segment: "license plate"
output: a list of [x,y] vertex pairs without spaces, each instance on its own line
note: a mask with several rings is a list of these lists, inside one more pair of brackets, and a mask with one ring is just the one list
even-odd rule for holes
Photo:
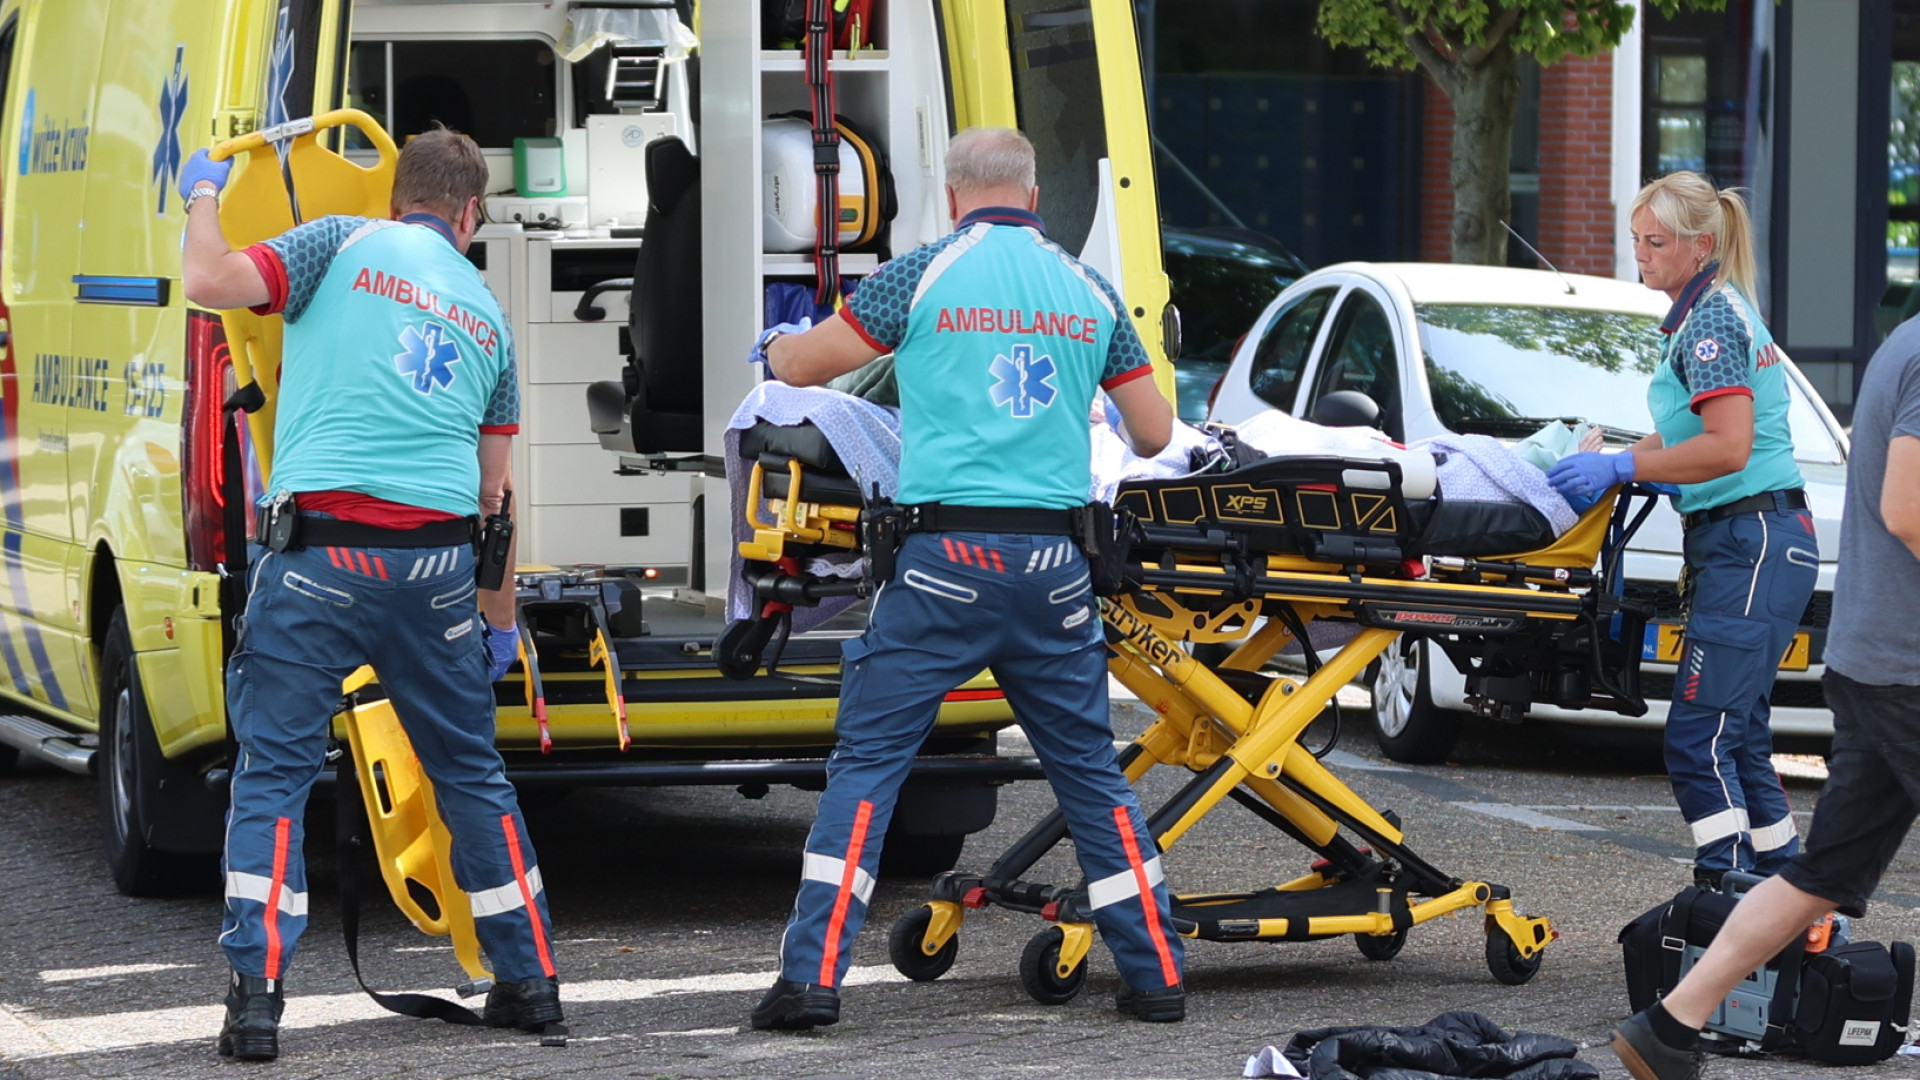
[[[1662,624],[1647,625],[1643,646],[1643,660],[1678,664],[1684,643],[1684,624]],[[1808,632],[1797,632],[1779,664],[1780,670],[1803,671],[1810,667],[1811,638]]]

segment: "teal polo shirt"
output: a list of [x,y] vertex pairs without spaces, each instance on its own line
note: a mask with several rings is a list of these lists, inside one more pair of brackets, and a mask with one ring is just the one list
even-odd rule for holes
[[997,207],[969,213],[950,235],[889,261],[862,282],[840,314],[873,349],[894,354],[901,402],[901,503],[1069,509],[1087,503],[1091,481],[1090,406],[1095,393],[1151,374],[1150,362],[1118,293],[1102,276],[1048,239],[1040,217],[1022,210]]
[[1752,398],[1754,411],[1754,439],[1748,462],[1740,471],[1700,484],[1681,484],[1677,508],[1682,514],[1708,509],[1769,491],[1802,487],[1803,481],[1795,459],[1788,417],[1790,394],[1781,353],[1747,299],[1731,286],[1712,286],[1717,264],[1708,266],[1688,284],[1661,326],[1665,338],[1661,364],[1648,390],[1649,408],[1665,446],[1673,446],[1704,432],[1699,410],[1706,401],[1728,394]]

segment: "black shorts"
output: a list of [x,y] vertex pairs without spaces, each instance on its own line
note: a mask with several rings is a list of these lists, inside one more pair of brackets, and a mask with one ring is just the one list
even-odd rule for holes
[[1830,670],[1824,676],[1825,695],[1834,713],[1835,736],[1829,762],[1829,777],[1816,805],[1803,848],[1780,876],[1803,891],[1833,902],[1843,914],[1863,916],[1866,903],[1899,849],[1920,808],[1920,689],[1904,685],[1884,686],[1860,683]]

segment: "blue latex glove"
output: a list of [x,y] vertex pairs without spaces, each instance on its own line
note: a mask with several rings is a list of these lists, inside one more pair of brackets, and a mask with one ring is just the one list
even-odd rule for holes
[[486,623],[489,658],[488,677],[490,682],[497,681],[518,660],[518,645],[520,638],[518,625],[503,630]]
[[812,328],[812,319],[804,316],[799,322],[782,323],[768,328],[761,333],[747,358],[748,362],[770,363],[765,350],[777,337],[804,333]]
[[1563,496],[1595,496],[1614,486],[1631,482],[1635,473],[1635,461],[1632,452],[1605,454],[1594,452],[1581,452],[1563,458],[1548,473],[1549,482]]
[[195,152],[182,167],[179,175],[178,190],[183,199],[201,182],[210,182],[218,189],[224,189],[233,165],[232,159],[216,163],[210,159],[208,150],[202,149]]

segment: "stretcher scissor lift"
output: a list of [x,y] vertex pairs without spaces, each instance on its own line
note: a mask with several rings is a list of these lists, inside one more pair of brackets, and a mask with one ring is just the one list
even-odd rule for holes
[[[1522,915],[1505,886],[1453,876],[1417,855],[1396,815],[1375,809],[1338,779],[1301,738],[1337,695],[1405,633],[1429,639],[1466,674],[1470,699],[1485,714],[1514,719],[1535,702],[1642,715],[1637,672],[1645,615],[1609,591],[1621,553],[1651,500],[1613,492],[1557,540],[1539,512],[1520,505],[1436,500],[1432,459],[1269,458],[1236,467],[1229,454],[1195,477],[1123,483],[1116,503],[1133,516],[1127,592],[1102,604],[1114,675],[1159,716],[1120,756],[1130,782],[1159,766],[1182,767],[1195,774],[1149,821],[1163,851],[1225,800],[1238,803],[1316,855],[1308,873],[1252,892],[1174,896],[1174,924],[1185,937],[1213,941],[1310,940],[1352,934],[1365,957],[1382,961],[1398,954],[1413,926],[1471,908],[1485,912],[1488,968],[1501,983],[1523,984],[1536,973],[1553,934],[1549,919]],[[738,649],[726,662],[750,672],[791,605],[849,592],[855,584],[812,576],[802,560],[827,549],[856,550],[860,493],[810,425],[745,432],[741,456],[752,463],[744,573],[761,609],[729,630]],[[1050,924],[1030,941],[1019,963],[1023,985],[1041,1003],[1061,1004],[1078,994],[1095,931],[1085,883],[1054,885],[1021,877],[1069,834],[1058,810],[1035,826],[984,874],[950,872],[935,879],[932,901],[901,919],[889,939],[894,965],[913,980],[936,980],[953,964],[966,911],[990,904],[1039,915]],[[1358,632],[1323,663],[1312,643],[1314,623]],[[1297,640],[1309,670],[1304,679],[1265,670],[1277,653]],[[1237,643],[1223,662],[1203,664],[1184,645]]]
[[[1116,504],[1137,517],[1127,574],[1132,590],[1103,604],[1113,674],[1159,716],[1120,756],[1130,782],[1159,766],[1183,767],[1196,775],[1150,817],[1150,828],[1164,851],[1223,801],[1237,802],[1317,855],[1308,873],[1256,891],[1172,896],[1175,927],[1185,937],[1213,941],[1302,941],[1352,934],[1365,957],[1383,961],[1399,953],[1412,926],[1475,907],[1485,913],[1488,969],[1500,982],[1517,985],[1533,977],[1554,934],[1548,919],[1520,914],[1506,886],[1452,876],[1415,854],[1396,815],[1373,808],[1302,744],[1308,726],[1403,633],[1433,640],[1466,673],[1470,697],[1484,713],[1516,716],[1535,702],[1643,714],[1637,680],[1644,616],[1609,594],[1597,565],[1612,567],[1639,520],[1628,520],[1628,500],[1605,499],[1557,541],[1527,507],[1408,498],[1433,490],[1429,477],[1406,483],[1399,463],[1320,458],[1274,458],[1211,475],[1123,484]],[[889,943],[896,968],[917,981],[936,979],[952,964],[965,911],[991,904],[1039,915],[1051,924],[1030,941],[1019,963],[1022,983],[1042,1003],[1064,1003],[1080,991],[1094,930],[1085,882],[1064,887],[1021,878],[1069,833],[1057,809],[1006,852],[985,874],[947,873],[935,880],[932,901],[898,922]],[[1357,634],[1322,664],[1312,643],[1312,624],[1337,619],[1359,624]],[[1263,670],[1290,641],[1299,641],[1310,673],[1301,680]],[[1239,642],[1218,666],[1196,660],[1181,643]],[[1471,553],[1531,533],[1542,542],[1536,549],[1510,556]]]

